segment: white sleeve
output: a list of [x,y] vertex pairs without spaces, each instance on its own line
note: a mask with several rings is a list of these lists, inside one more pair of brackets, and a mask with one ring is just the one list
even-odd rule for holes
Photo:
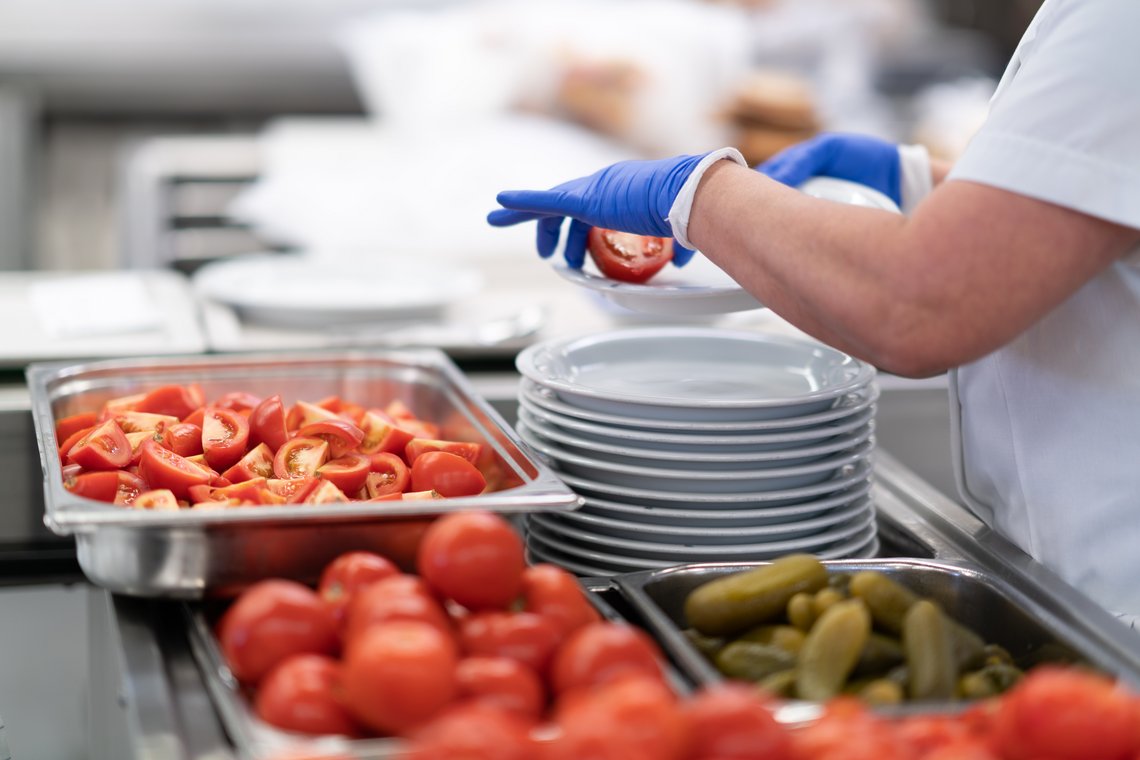
[[1059,205],[1128,226],[1140,228],[1140,44],[1135,35],[1140,26],[1140,3],[1135,0],[1050,0],[1054,3],[1027,49],[1019,50],[1020,62],[1007,86],[1002,87],[992,103],[990,115],[951,171],[950,179],[975,181]]
[[731,147],[726,147],[711,152],[702,158],[683,184],[672,204],[667,218],[675,239],[680,245],[690,249],[695,249],[687,236],[688,225],[696,190],[703,175],[711,165],[721,160],[731,160],[742,166],[748,166],[740,151]]

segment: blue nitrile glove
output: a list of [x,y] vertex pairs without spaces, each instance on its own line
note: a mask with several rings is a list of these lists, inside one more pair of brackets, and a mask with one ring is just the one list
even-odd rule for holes
[[[591,226],[645,235],[676,238],[672,263],[682,267],[692,256],[685,230],[675,230],[676,215],[683,211],[682,225],[686,227],[694,188],[705,168],[717,160],[728,158],[744,163],[731,148],[700,155],[686,155],[659,160],[621,162],[608,166],[589,176],[568,181],[546,191],[514,190],[500,192],[496,198],[504,208],[493,211],[486,217],[491,225],[501,227],[531,221],[538,221],[536,244],[539,256],[549,258],[557,248],[563,218],[571,218],[563,256],[570,267],[579,268],[584,264],[587,236]],[[680,195],[684,209],[674,208]]]
[[900,146],[889,142],[868,136],[849,134],[825,133],[786,149],[757,167],[757,170],[782,183],[796,187],[811,177],[826,176],[852,181],[871,187],[883,193],[902,206]]

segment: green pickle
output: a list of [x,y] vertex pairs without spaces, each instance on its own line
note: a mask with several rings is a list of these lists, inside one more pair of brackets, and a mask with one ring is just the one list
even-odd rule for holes
[[791,598],[799,592],[815,592],[828,583],[827,569],[812,555],[796,554],[786,556],[754,569],[716,579],[697,588],[686,597],[683,611],[690,626],[707,635],[731,635],[776,620],[784,613]]
[[854,670],[854,675],[861,676],[869,676],[883,674],[892,668],[904,662],[905,656],[902,644],[895,638],[873,631],[869,636]]
[[904,619],[909,609],[921,598],[880,572],[871,570],[856,572],[849,581],[849,590],[852,596],[863,599],[877,627],[891,633],[898,634],[902,632]]
[[831,587],[826,587],[816,592],[812,600],[813,610],[817,619],[830,607],[842,601],[846,598],[843,593]]
[[796,665],[795,655],[777,646],[750,641],[737,640],[730,643],[717,653],[714,662],[718,670],[724,675],[730,678],[758,682],[775,673],[792,668]]
[[804,632],[808,631],[814,623],[817,617],[814,608],[814,594],[802,592],[794,595],[788,600],[786,615],[790,623],[798,629]]
[[699,652],[710,660],[714,659],[717,654],[726,644],[726,640],[720,637],[715,637],[707,636],[691,628],[687,628],[682,632],[686,638]]
[[870,634],[871,616],[862,601],[853,599],[834,604],[823,613],[809,632],[800,653],[796,677],[796,695],[803,699],[824,701],[840,693],[856,664]]
[[905,698],[905,689],[900,683],[885,677],[881,677],[852,683],[847,691],[866,704],[874,706],[884,706],[897,705],[903,702]]
[[760,680],[757,685],[768,694],[787,699],[795,698],[796,671],[795,667],[772,673],[772,674]]
[[742,641],[749,641],[774,646],[784,650],[794,655],[799,653],[802,648],[806,635],[802,630],[790,625],[765,625],[750,630],[740,636],[737,640]]
[[909,675],[908,686],[908,696],[914,700],[949,700],[955,697],[957,682],[957,666],[954,658],[952,634],[946,617],[935,603],[927,600],[920,600],[910,607],[903,621],[903,643]]

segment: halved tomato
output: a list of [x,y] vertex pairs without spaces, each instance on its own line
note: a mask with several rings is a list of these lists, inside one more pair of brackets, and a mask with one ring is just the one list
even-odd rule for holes
[[462,457],[473,465],[477,464],[482,448],[481,444],[474,442],[464,442],[435,439],[415,438],[405,446],[405,460],[412,465],[420,455],[429,451],[444,451]]
[[89,470],[100,470],[119,469],[130,464],[132,452],[130,444],[121,428],[111,418],[88,432],[68,450],[68,460]]
[[249,437],[249,423],[244,416],[232,410],[209,406],[205,411],[202,429],[203,455],[211,467],[219,471],[225,470],[240,460],[245,453]]
[[595,227],[589,230],[587,245],[591,257],[603,275],[612,279],[633,283],[644,283],[671,261],[673,253],[673,241],[669,238],[646,236]]
[[371,461],[369,457],[358,453],[348,453],[342,456],[330,460],[318,468],[317,474],[335,485],[343,492],[347,494],[355,494],[363,487],[371,469]]
[[297,437],[307,437],[320,438],[327,441],[330,447],[330,457],[334,459],[338,458],[357,447],[364,437],[364,432],[358,427],[342,418],[319,420],[298,428]]
[[280,395],[275,394],[263,400],[251,413],[249,418],[250,428],[250,443],[255,444],[264,442],[274,451],[280,448],[290,437],[286,424],[286,416],[283,403]]
[[210,472],[187,459],[165,448],[151,438],[142,444],[142,453],[139,464],[140,474],[155,489],[168,488],[177,498],[188,498],[190,486],[198,484],[209,484],[213,477]]
[[410,472],[407,466],[398,455],[383,452],[370,455],[371,471],[366,478],[364,486],[367,492],[367,498],[372,499],[389,494],[402,492],[407,488],[410,478]]
[[242,457],[238,462],[223,472],[221,476],[234,483],[238,483],[260,477],[265,478],[273,477],[274,473],[273,466],[273,452],[266,443],[260,443]]
[[157,388],[145,394],[137,403],[135,407],[137,411],[171,415],[184,420],[190,414],[205,404],[205,397],[200,387],[195,384],[188,385],[168,385]]
[[329,445],[326,441],[318,438],[298,437],[290,440],[278,449],[274,458],[274,474],[279,478],[297,478],[314,476],[320,466],[328,461]]

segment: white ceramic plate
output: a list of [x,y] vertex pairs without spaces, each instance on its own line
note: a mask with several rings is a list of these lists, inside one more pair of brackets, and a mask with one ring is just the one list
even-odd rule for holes
[[[549,556],[551,552],[597,567],[612,567],[614,572],[629,572],[645,569],[656,569],[694,562],[718,562],[731,561],[732,555],[716,554],[707,555],[698,551],[665,557],[633,556],[611,551],[604,547],[593,547],[566,540],[541,525],[532,525],[528,520],[527,531],[527,546],[538,549]],[[861,553],[876,539],[877,529],[872,513],[869,523],[848,538],[808,552],[822,559],[842,559]],[[803,550],[785,550],[784,546],[797,544],[790,541],[773,543],[749,552],[742,560],[763,561],[774,559],[789,553]]]
[[869,481],[873,471],[870,461],[864,460],[846,467],[826,480],[810,486],[777,490],[760,490],[739,493],[705,492],[688,493],[651,487],[645,488],[628,487],[562,472],[557,474],[560,479],[578,493],[640,506],[686,507],[720,509],[777,507],[802,504]]
[[590,422],[552,412],[536,404],[527,397],[520,395],[518,414],[530,423],[536,420],[578,438],[601,443],[626,444],[632,447],[665,451],[720,453],[747,452],[771,452],[817,445],[850,433],[869,424],[873,425],[874,409],[869,408],[838,421],[803,430],[780,431],[738,434],[679,433],[633,429]]
[[562,514],[556,522],[596,535],[635,540],[647,540],[656,542],[704,545],[737,545],[791,539],[813,535],[840,523],[853,520],[870,507],[870,499],[865,497],[811,518],[768,525],[720,526],[681,526],[640,522],[605,516],[579,510]]
[[844,395],[825,411],[793,418],[743,421],[726,420],[711,422],[647,418],[593,411],[562,402],[552,390],[523,377],[519,386],[519,397],[550,412],[603,425],[643,432],[668,432],[682,434],[711,434],[727,436],[748,436],[770,432],[795,432],[814,431],[835,422],[847,422],[851,416],[864,411],[873,405],[880,393],[877,384],[872,383],[857,391]]
[[572,453],[552,443],[542,441],[524,424],[518,424],[516,430],[523,441],[545,458],[550,466],[560,472],[636,489],[645,489],[663,486],[684,494],[713,493],[725,494],[791,489],[815,485],[827,480],[844,467],[868,459],[874,450],[874,440],[868,440],[852,449],[828,456],[811,463],[790,467],[779,466],[779,463],[754,463],[746,469],[699,469],[699,463],[691,463],[683,469],[672,466],[644,467]]
[[890,211],[896,213],[901,213],[897,204],[886,195],[875,189],[865,185],[841,179],[821,176],[808,179],[797,188],[804,193],[814,197],[846,204]]
[[452,265],[426,268],[422,265],[399,259],[369,260],[363,257],[348,268],[293,254],[250,254],[205,265],[194,274],[193,281],[197,295],[235,307],[245,319],[268,324],[309,327],[369,321],[438,319],[448,304],[477,292],[483,279],[476,271]]
[[642,448],[621,440],[607,441],[579,437],[533,417],[524,409],[519,409],[519,421],[541,440],[574,453],[587,456],[602,454],[608,460],[635,466],[652,467],[691,466],[700,469],[744,469],[750,467],[788,467],[811,463],[833,454],[854,448],[871,437],[873,425],[869,423],[846,434],[804,446],[774,450],[752,450],[745,448],[727,452],[710,452],[700,448],[680,449]]
[[672,507],[635,505],[593,496],[584,496],[579,512],[629,523],[691,528],[723,527],[744,528],[758,528],[808,520],[863,499],[870,493],[871,481],[864,481],[847,489],[802,503],[783,506],[742,507],[725,509],[705,507]]
[[627,572],[625,568],[605,567],[582,562],[547,547],[540,542],[532,541],[528,539],[526,545],[526,559],[528,564],[546,563],[557,565],[576,575],[586,577],[606,577]]
[[699,327],[648,327],[608,331],[586,336],[541,342],[521,351],[515,364],[525,377],[553,390],[562,402],[599,412],[642,418],[712,422],[721,421],[785,419],[826,411],[838,399],[869,384],[876,374],[873,367],[837,350],[811,340],[753,332]]
[[561,263],[555,263],[554,270],[563,278],[576,285],[598,293],[609,301],[632,311],[669,317],[713,315],[757,309],[764,306],[710,260],[698,253],[685,267],[667,266],[645,283],[639,284],[621,282],[602,275],[589,258],[582,269],[572,269]]

